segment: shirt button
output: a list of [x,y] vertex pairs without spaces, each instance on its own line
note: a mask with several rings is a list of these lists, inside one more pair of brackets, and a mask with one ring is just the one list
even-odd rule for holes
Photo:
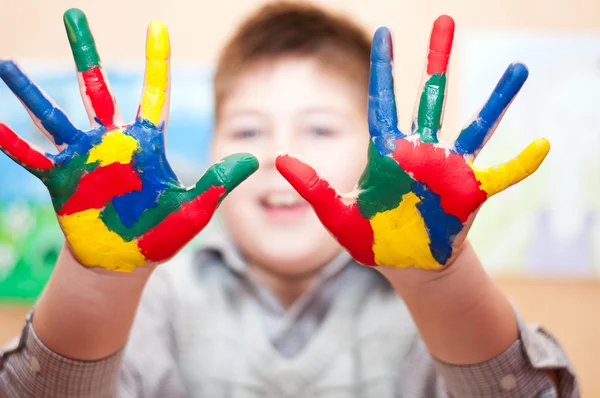
[[31,356],[29,360],[30,369],[35,373],[38,373],[40,370],[40,366],[39,362],[36,357],[32,356]]
[[500,385],[504,391],[509,391],[513,390],[516,386],[517,381],[515,375],[513,374],[509,374],[505,376],[500,380]]

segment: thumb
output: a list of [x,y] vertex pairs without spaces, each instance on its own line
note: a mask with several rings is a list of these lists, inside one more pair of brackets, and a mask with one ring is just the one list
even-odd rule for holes
[[220,162],[212,165],[193,188],[186,194],[194,197],[190,200],[183,202],[178,210],[170,214],[156,226],[146,232],[138,241],[138,247],[147,260],[154,262],[163,262],[172,257],[207,225],[223,198],[233,189],[258,169],[258,160],[250,154],[235,154],[225,158]]
[[194,191],[203,192],[213,186],[219,186],[224,187],[227,194],[240,184],[258,169],[258,160],[252,155],[245,153],[240,153],[227,156],[219,162],[214,164],[208,169],[195,186]]
[[366,265],[375,265],[372,247],[373,241],[373,233],[369,221],[361,216],[355,203],[345,204],[340,196],[327,181],[319,177],[314,169],[299,160],[286,155],[276,158],[276,167],[281,174],[296,190],[302,197],[310,203],[321,222],[346,250],[359,262]]
[[284,154],[276,159],[276,168],[280,173],[304,199],[308,201],[318,214],[321,212],[331,211],[343,205],[338,194],[327,181],[319,177],[314,169],[306,164],[297,159]]

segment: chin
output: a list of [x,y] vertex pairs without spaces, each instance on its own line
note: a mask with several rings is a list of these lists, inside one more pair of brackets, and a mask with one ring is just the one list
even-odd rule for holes
[[299,278],[314,274],[324,267],[331,259],[325,259],[315,258],[314,253],[268,253],[262,258],[257,258],[258,266],[269,271],[271,273],[286,278]]
[[281,239],[277,239],[261,242],[257,242],[248,250],[244,250],[246,255],[250,261],[261,267],[265,268],[276,274],[289,277],[299,276],[314,273],[334,259],[341,251],[341,247],[331,237],[317,241],[303,241],[299,240],[287,241]]
[[243,252],[249,263],[255,266],[263,268],[274,274],[290,277],[300,276],[315,272],[333,260],[343,250],[338,242],[327,232],[311,209],[289,217],[272,217],[260,207],[238,205],[233,207],[231,201],[225,204],[223,215],[226,227],[238,248]]

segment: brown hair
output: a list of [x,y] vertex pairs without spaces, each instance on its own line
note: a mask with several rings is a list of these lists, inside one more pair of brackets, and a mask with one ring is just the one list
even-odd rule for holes
[[370,39],[362,28],[346,17],[329,12],[310,4],[284,1],[267,4],[244,21],[222,50],[213,80],[214,88],[216,116],[218,121],[221,106],[235,78],[250,67],[258,63],[271,61],[288,56],[310,57],[320,62],[324,66],[360,85],[364,85],[366,94],[369,73]]

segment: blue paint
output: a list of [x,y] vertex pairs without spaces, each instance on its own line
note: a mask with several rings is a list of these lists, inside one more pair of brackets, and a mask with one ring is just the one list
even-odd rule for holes
[[112,203],[124,226],[131,229],[145,210],[157,206],[160,195],[168,188],[182,187],[166,158],[163,132],[164,124],[157,128],[151,123],[138,117],[136,122],[127,128],[123,133],[135,138],[139,146],[132,158],[132,168],[139,175],[142,182],[142,190],[131,192],[125,195],[113,198]]
[[95,129],[90,130],[81,134],[76,142],[72,142],[59,153],[53,156],[54,164],[60,165],[68,161],[78,155],[88,155],[91,149],[95,146],[101,143],[107,130],[105,127],[101,126]]
[[75,127],[64,112],[53,104],[42,92],[38,86],[23,72],[17,64],[10,60],[0,61],[0,77],[17,97],[22,101],[35,117],[39,119],[41,124],[52,137],[57,145],[61,145],[65,143],[70,143],[78,141],[83,133]]
[[517,94],[525,82],[528,76],[528,71],[525,65],[521,63],[513,63],[508,67],[496,86],[493,92],[473,122],[462,131],[455,143],[455,148],[458,153],[463,154],[473,154],[481,148],[486,137],[496,125],[503,113]]
[[456,216],[445,213],[441,205],[441,199],[439,195],[430,190],[424,185],[418,182],[413,182],[411,189],[421,200],[416,206],[424,220],[431,241],[429,246],[433,257],[440,264],[445,265],[452,253],[452,244],[456,235],[462,230],[463,226],[459,219]]
[[391,33],[388,28],[382,27],[375,32],[371,49],[371,66],[369,88],[368,115],[369,131],[375,145],[381,156],[389,154],[395,149],[394,141],[406,136],[398,128],[398,123],[394,91],[393,70],[393,46]]
[[158,199],[160,195],[167,187],[163,184],[153,184],[154,181],[149,181],[142,176],[142,191],[133,191],[123,196],[115,197],[113,198],[112,203],[124,226],[131,229],[144,211],[150,208],[156,207],[158,203]]

